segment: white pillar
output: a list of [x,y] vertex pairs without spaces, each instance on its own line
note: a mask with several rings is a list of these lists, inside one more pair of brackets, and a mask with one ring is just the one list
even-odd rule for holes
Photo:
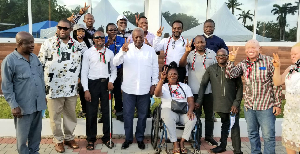
[[211,0],[207,0],[207,5],[206,16],[206,20],[209,19],[210,19],[210,15],[211,5]]
[[161,25],[161,12],[162,0],[145,0],[145,16],[147,17],[148,21],[148,31],[150,31],[152,33],[156,34],[157,31]]
[[31,4],[31,0],[28,0],[28,14],[29,28],[29,33],[32,34],[32,17]]
[[255,0],[255,6],[254,13],[253,26],[253,39],[256,39],[256,33],[257,21],[257,17],[256,19],[257,15],[257,11],[258,13],[257,8],[257,6],[258,0]]
[[88,9],[88,13],[92,14],[92,1],[90,0],[88,0],[88,4],[86,4],[90,6],[90,8]]
[[[300,17],[299,13],[298,13],[298,17],[297,26],[297,42],[299,42],[300,40]],[[300,11],[300,7],[299,6],[298,11],[299,12]]]

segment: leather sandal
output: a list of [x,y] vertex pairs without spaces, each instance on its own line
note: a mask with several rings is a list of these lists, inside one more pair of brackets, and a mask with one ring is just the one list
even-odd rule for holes
[[88,142],[88,145],[86,147],[87,150],[94,150],[94,142]]
[[182,148],[181,149],[181,153],[183,154],[187,154],[188,152],[186,148],[184,147]]
[[173,154],[180,154],[180,148],[176,148],[178,149],[173,149]]

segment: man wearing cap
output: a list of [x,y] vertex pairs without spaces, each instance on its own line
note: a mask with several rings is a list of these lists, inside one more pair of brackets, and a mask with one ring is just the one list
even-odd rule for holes
[[[115,103],[116,117],[117,115],[116,119],[122,122],[124,122],[123,115],[123,105],[121,87],[123,74],[123,70],[122,66],[124,65],[120,64],[122,65],[117,66],[117,77],[113,84],[114,84],[114,89],[113,91]],[[109,35],[105,37],[105,46],[111,50],[114,54],[115,55],[117,54],[123,45],[125,41],[125,40],[123,37],[117,36],[117,30],[118,32],[116,25],[113,23],[109,23],[106,27],[106,33]]]
[[119,15],[117,18],[117,25],[118,29],[117,36],[124,37],[122,38],[127,38],[131,35],[132,31],[133,30],[130,30],[126,31],[127,25],[128,18],[127,20],[126,16],[122,15]]

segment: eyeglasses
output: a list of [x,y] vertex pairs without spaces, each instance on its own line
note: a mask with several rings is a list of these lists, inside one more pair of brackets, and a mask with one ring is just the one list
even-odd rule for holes
[[57,26],[59,30],[63,30],[62,29],[66,31],[70,29],[71,28],[65,27]]
[[107,31],[113,32],[111,31],[119,31],[116,29],[111,29]]
[[106,37],[102,36],[95,36],[92,38],[97,39],[101,39],[99,38],[103,39]]
[[217,58],[226,57],[228,57],[228,55],[216,55]]

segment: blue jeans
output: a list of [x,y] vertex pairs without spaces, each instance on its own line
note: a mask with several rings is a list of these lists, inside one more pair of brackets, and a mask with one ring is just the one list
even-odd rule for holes
[[271,109],[263,110],[255,110],[249,109],[244,108],[245,117],[247,124],[248,136],[250,141],[251,147],[251,154],[261,154],[261,145],[259,133],[259,128],[261,127],[262,132],[262,136],[264,140],[264,154],[275,154],[275,122],[276,118],[273,113],[273,107],[269,108]]

